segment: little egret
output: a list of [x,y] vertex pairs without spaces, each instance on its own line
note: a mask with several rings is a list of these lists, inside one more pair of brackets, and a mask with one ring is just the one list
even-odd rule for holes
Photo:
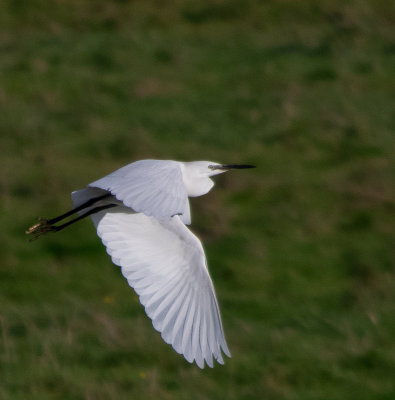
[[[201,369],[206,364],[213,368],[213,358],[223,365],[222,352],[230,357],[224,334],[214,288],[208,272],[206,258],[200,240],[186,227],[191,221],[188,197],[202,196],[211,190],[214,184],[210,177],[233,169],[253,168],[253,165],[222,164],[207,161],[189,162],[180,162],[169,160],[141,160],[127,165],[79,190],[71,192],[74,209],[52,219],[41,219],[25,232],[33,235],[33,239],[49,232],[56,232],[90,215],[96,229],[114,264],[118,265],[129,284],[136,292],[155,329],[161,333],[162,338],[191,363],[195,362]],[[55,224],[76,213],[77,217],[59,225]]]

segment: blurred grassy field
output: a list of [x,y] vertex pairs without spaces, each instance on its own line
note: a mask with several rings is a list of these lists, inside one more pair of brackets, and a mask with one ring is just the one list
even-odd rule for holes
[[[5,400],[90,399],[235,399],[363,400],[395,398],[395,186],[395,112],[395,3],[382,0],[319,1],[197,0],[155,1],[5,0],[0,3],[0,145],[1,151],[0,202],[0,398]],[[88,220],[60,233],[29,244],[23,232],[39,216],[54,216],[70,207],[69,193],[129,162],[144,158],[255,163],[258,169],[218,176],[216,191],[192,201],[193,231],[203,238],[232,356],[224,365],[202,371],[187,362],[162,341],[117,268],[112,264]]]

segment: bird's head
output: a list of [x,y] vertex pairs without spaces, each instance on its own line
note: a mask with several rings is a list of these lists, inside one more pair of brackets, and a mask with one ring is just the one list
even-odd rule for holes
[[222,164],[217,162],[205,161],[198,161],[196,162],[190,162],[182,163],[183,177],[186,188],[189,196],[193,197],[205,194],[211,189],[214,183],[209,177],[220,174],[233,169],[242,169],[255,168],[255,166],[247,164]]

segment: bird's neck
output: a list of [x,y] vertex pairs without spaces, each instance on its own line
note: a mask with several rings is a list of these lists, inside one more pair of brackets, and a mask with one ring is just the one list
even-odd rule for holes
[[190,165],[184,163],[180,163],[182,172],[183,180],[187,193],[188,197],[196,197],[204,195],[209,192],[214,185],[214,182],[207,176],[200,173],[197,169]]

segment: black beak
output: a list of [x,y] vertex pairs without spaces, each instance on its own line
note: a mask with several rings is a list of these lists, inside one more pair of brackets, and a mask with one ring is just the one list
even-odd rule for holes
[[217,165],[213,166],[213,169],[223,170],[238,169],[244,169],[255,168],[255,166],[254,165],[244,164],[223,164],[221,165]]

